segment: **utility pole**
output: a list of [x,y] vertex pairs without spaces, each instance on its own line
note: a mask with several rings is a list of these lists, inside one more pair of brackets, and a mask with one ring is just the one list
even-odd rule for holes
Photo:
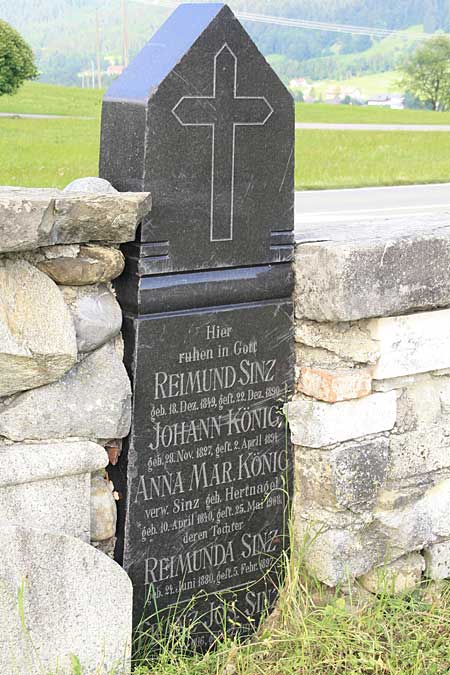
[[95,87],[95,69],[94,62],[95,61],[91,60],[91,79],[92,89],[96,88]]
[[127,9],[126,0],[122,0],[122,10],[123,32],[123,62],[125,67],[128,67],[129,55],[128,27]]
[[102,88],[102,77],[101,65],[100,42],[100,35],[99,18],[99,14],[96,10],[96,48],[97,70],[97,88],[100,89]]

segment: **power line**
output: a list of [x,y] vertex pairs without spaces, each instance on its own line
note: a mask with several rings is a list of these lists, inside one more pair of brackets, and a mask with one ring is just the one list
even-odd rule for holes
[[[421,40],[428,39],[433,34],[425,33],[416,33],[378,28],[362,26],[358,26],[327,22],[323,22],[260,14],[245,12],[236,12],[236,16],[241,20],[280,26],[313,30],[360,35],[382,38],[397,36],[405,37],[406,35],[414,39]],[[130,0],[142,4],[157,6],[177,7],[181,3],[170,0]]]
[[128,26],[128,21],[126,0],[122,0],[121,7],[122,5],[122,24],[123,46],[123,62],[126,68],[129,62],[129,49]]

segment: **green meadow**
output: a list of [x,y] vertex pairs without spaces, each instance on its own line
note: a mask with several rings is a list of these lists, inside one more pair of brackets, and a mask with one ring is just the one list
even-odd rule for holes
[[[0,97],[0,112],[66,115],[68,119],[38,119],[0,118],[0,185],[63,187],[74,178],[87,175],[97,175],[102,91],[77,89],[28,82],[15,97]],[[446,182],[450,180],[450,133],[402,131],[398,132],[362,131],[296,130],[296,189],[316,189],[423,183]],[[393,111],[384,109],[359,107],[297,104],[296,111],[297,121],[310,122],[412,124],[450,124],[450,113],[435,113],[427,111]],[[77,116],[93,119],[73,119]]]
[[450,133],[442,132],[423,132],[335,131],[301,130],[296,132],[296,189],[301,190],[399,185],[426,183],[450,182]]
[[436,112],[425,110],[393,110],[386,108],[367,106],[333,105],[320,103],[314,104],[296,103],[296,121],[307,123],[336,123],[414,125],[450,125],[450,112]]
[[86,116],[99,117],[101,110],[101,101],[104,91],[100,90],[84,89],[73,87],[67,87],[30,82],[26,82],[21,88],[18,93],[12,96],[0,96],[0,112],[12,112],[34,114],[46,114],[76,116]]

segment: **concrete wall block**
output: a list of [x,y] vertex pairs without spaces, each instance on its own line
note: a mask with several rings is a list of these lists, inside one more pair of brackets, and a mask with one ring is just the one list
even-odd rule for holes
[[23,526],[40,528],[52,532],[67,534],[89,542],[90,536],[91,472],[95,472],[105,467],[108,462],[107,453],[102,447],[89,442],[29,444],[16,444],[0,446],[0,461],[2,468],[0,479],[0,522]]
[[401,434],[391,434],[389,476],[394,481],[400,481],[406,478],[414,478],[419,484],[426,481],[428,475],[441,471],[450,469],[450,437],[443,427],[437,424]]
[[439,370],[450,367],[450,310],[441,310],[372,320],[367,323],[372,338],[378,342],[380,351],[380,357],[373,371],[374,380],[390,379],[413,374]]
[[[72,673],[71,656],[78,656],[83,674],[90,675],[113,672],[127,675],[130,671],[131,632],[132,628],[132,583],[122,568],[101,552],[77,539],[63,535],[56,535],[41,530],[15,526],[0,526],[0,631],[2,648],[0,652],[0,672],[4,675],[40,675],[44,672]],[[23,594],[26,632],[23,627],[17,607],[18,592]],[[115,589],[111,593],[104,589]]]
[[294,444],[307,447],[318,448],[387,431],[393,428],[396,420],[397,402],[396,392],[374,394],[358,400],[344,401],[332,404],[298,396],[294,397],[293,401],[287,405],[287,412]]

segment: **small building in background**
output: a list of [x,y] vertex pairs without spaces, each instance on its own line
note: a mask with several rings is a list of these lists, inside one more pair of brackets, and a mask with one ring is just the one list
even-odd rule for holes
[[370,106],[383,107],[393,109],[404,109],[404,96],[401,94],[379,94],[369,98],[366,104]]
[[106,74],[111,77],[117,77],[121,75],[125,69],[125,66],[122,64],[112,64],[107,67]]

